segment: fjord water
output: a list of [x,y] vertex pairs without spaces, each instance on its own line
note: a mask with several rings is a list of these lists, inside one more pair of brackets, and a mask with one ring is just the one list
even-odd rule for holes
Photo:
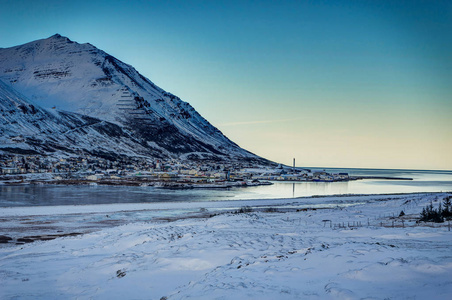
[[326,168],[325,171],[334,173],[345,172],[357,176],[370,176],[412,178],[414,180],[392,180],[372,179],[344,182],[274,182],[274,185],[242,188],[171,190],[149,187],[111,186],[94,185],[84,186],[46,185],[0,185],[0,207],[17,206],[41,206],[64,205],[102,204],[121,203],[171,202],[186,201],[208,201],[258,199],[286,198],[321,195],[356,194],[377,194],[452,191],[452,171],[404,170],[358,169],[340,169]]

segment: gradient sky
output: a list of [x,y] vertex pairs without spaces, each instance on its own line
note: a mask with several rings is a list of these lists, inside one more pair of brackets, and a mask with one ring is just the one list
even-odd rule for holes
[[297,166],[429,169],[452,169],[452,1],[232,1],[40,1],[0,0],[0,47],[8,47],[47,37],[58,33],[80,43],[88,42],[131,65],[156,84],[193,105],[197,111],[239,145],[259,155],[288,165],[296,158]]

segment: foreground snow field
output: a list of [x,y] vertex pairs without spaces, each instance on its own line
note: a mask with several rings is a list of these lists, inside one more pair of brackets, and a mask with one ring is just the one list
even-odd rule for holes
[[[82,235],[0,248],[0,299],[262,299],[452,299],[452,235],[446,223],[416,225],[415,221],[423,207],[433,201],[434,205],[448,194],[424,194],[330,197],[248,201],[77,206],[6,208],[0,210],[1,234],[7,233],[10,226],[17,235],[24,230],[19,223],[24,219],[35,221],[47,220],[60,231],[74,230],[87,219],[123,218],[121,225],[109,228],[99,226]],[[224,211],[235,210],[237,206],[253,205],[252,213],[229,213]],[[177,218],[170,221],[155,217],[162,216]],[[402,218],[397,217],[402,209],[406,215]]]

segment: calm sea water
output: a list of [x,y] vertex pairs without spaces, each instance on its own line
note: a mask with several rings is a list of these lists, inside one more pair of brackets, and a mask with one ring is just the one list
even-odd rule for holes
[[319,195],[352,194],[373,194],[396,193],[429,192],[452,191],[452,171],[401,170],[363,169],[339,169],[327,168],[326,171],[333,172],[346,172],[352,175],[383,176],[413,178],[413,181],[384,180],[364,180],[345,182],[276,182],[270,186],[264,186],[243,188],[219,189],[168,190],[151,187],[86,186],[22,185],[12,186],[0,185],[0,207],[15,206],[71,205],[78,204],[96,204],[129,203],[186,201],[207,201],[257,199],[286,198]]

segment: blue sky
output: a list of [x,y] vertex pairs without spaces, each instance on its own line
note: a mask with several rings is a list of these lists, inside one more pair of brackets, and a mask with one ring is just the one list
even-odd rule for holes
[[88,42],[131,65],[159,86],[189,102],[205,117],[239,145],[260,155],[279,162],[290,164],[294,156],[301,166],[452,169],[452,120],[452,1],[157,1],[0,1],[0,47],[8,47],[47,37],[59,33],[81,43]]

